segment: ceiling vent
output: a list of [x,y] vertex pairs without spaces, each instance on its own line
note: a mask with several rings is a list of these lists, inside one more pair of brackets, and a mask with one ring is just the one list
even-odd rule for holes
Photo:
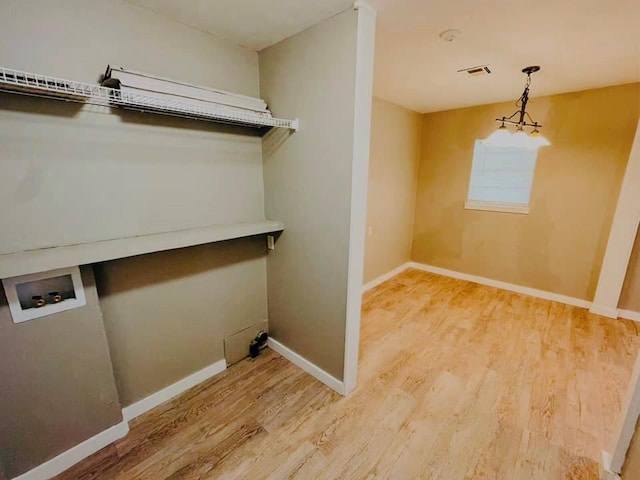
[[478,76],[487,75],[491,73],[491,71],[487,65],[483,65],[479,66],[476,66],[468,68],[465,68],[457,71],[458,73],[462,72],[466,72],[469,76]]

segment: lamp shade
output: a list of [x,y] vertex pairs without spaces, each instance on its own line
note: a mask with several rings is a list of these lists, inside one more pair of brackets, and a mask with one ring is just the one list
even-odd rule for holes
[[[537,122],[533,120],[526,110],[529,99],[529,95],[531,79],[531,74],[540,71],[540,66],[528,66],[521,70],[527,75],[527,80],[522,94],[516,103],[518,110],[509,116],[505,116],[494,119],[502,124],[497,131],[484,140],[485,143],[495,146],[534,149],[552,144],[546,138],[541,135],[538,129],[541,125]],[[507,129],[505,124],[515,125],[517,130],[512,135]],[[525,127],[533,127],[532,133],[527,134],[524,130]]]
[[512,134],[505,126],[501,126],[492,134],[483,141],[486,143],[494,146],[507,147],[512,147],[536,149],[543,146],[548,146],[552,144],[542,135],[541,135],[537,129],[528,134],[523,130],[521,128]]
[[509,146],[512,141],[512,135],[507,128],[503,125],[497,129],[497,130],[484,140],[486,143],[497,146]]
[[530,142],[536,146],[536,147],[549,146],[552,144],[543,136],[540,133],[536,128],[529,134]]

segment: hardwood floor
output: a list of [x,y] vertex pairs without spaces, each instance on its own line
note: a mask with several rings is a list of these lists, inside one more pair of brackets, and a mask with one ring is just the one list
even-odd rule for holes
[[410,269],[369,292],[364,296],[359,381],[356,391],[344,399],[270,350],[255,360],[245,360],[218,376],[133,421],[130,435],[61,475],[57,479],[315,479],[536,479],[597,479],[599,452],[609,440],[639,345],[638,325],[629,321],[605,319],[581,309]]

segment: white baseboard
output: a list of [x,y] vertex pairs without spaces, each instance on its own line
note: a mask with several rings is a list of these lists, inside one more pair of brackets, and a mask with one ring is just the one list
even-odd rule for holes
[[588,308],[592,305],[589,301],[533,288],[490,279],[483,277],[459,272],[416,262],[411,262],[409,267],[428,272],[485,285],[540,298],[583,308]]
[[618,309],[600,305],[592,304],[589,309],[590,313],[614,319],[618,318]]
[[129,429],[128,423],[125,419],[124,421],[105,430],[33,469],[13,479],[14,480],[48,480],[61,473],[93,454],[117,440],[123,437],[128,433]]
[[47,480],[61,473],[94,453],[126,435],[129,430],[128,422],[149,410],[173,398],[187,390],[205,381],[226,369],[226,361],[223,359],[149,396],[127,407],[122,410],[124,421],[104,431],[37,467],[13,479],[14,480]]
[[609,453],[605,451],[601,451],[600,474],[600,480],[620,480],[620,476],[616,473],[610,470],[611,461],[611,457]]
[[223,359],[197,372],[133,404],[126,407],[122,410],[123,416],[127,422],[165,402],[179,395],[189,389],[199,384],[220,373],[226,369],[226,361]]
[[268,346],[276,352],[315,378],[340,394],[344,395],[344,386],[343,382],[337,379],[300,355],[273,338],[268,338]]
[[407,262],[380,276],[374,279],[363,285],[363,293],[381,284],[397,275],[407,269],[411,266],[412,262]]
[[640,312],[633,311],[629,310],[622,309],[618,310],[618,317],[621,318],[631,320],[636,322],[640,322]]
[[587,300],[577,298],[533,288],[464,273],[430,265],[416,262],[408,262],[399,266],[387,273],[367,283],[363,287],[363,293],[381,284],[408,269],[412,268],[449,277],[503,289],[548,300],[588,309],[592,313],[610,318],[621,318],[630,320],[640,322],[640,312],[622,309],[614,309],[597,305]]

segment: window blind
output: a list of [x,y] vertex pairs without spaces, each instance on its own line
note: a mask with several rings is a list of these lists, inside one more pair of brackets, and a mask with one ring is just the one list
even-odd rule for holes
[[508,147],[494,146],[477,139],[475,143],[470,183],[467,202],[473,203],[524,206],[528,206],[537,156],[537,149],[533,149],[518,147]]

